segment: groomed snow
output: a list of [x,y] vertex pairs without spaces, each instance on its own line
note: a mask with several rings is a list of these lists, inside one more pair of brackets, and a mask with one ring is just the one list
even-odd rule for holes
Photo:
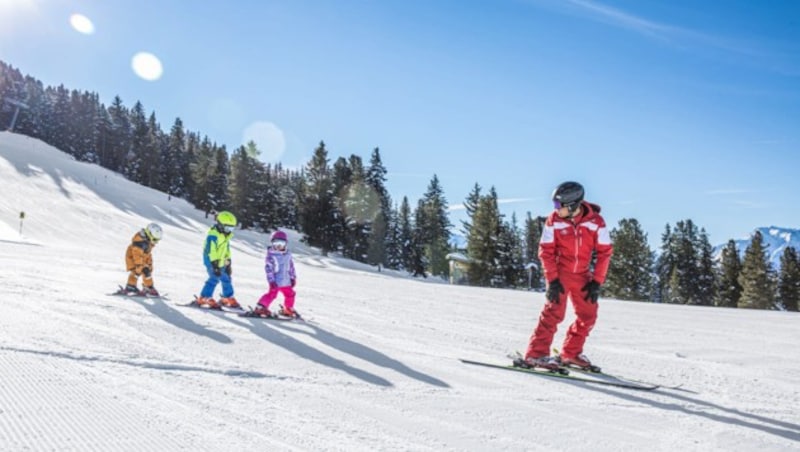
[[[0,451],[69,451],[430,450],[759,451],[800,450],[800,316],[796,313],[722,309],[601,300],[600,317],[585,352],[608,372],[682,388],[643,392],[583,384],[461,364],[458,357],[502,363],[505,354],[525,346],[544,301],[541,293],[461,287],[411,278],[320,254],[299,244],[295,233],[290,234],[299,277],[297,307],[312,323],[269,322],[178,307],[199,291],[204,278],[200,246],[211,221],[185,202],[139,186],[94,165],[80,163],[35,139],[0,132],[0,285],[3,295],[0,323]],[[125,282],[124,252],[133,233],[152,220],[164,226],[164,239],[154,251],[156,285],[170,300],[133,301],[105,295]],[[238,230],[234,238],[233,262],[236,297],[244,304],[253,304],[265,289],[263,258],[266,235]],[[571,316],[560,329],[554,345],[558,346]],[[26,214],[20,235],[20,210]]]

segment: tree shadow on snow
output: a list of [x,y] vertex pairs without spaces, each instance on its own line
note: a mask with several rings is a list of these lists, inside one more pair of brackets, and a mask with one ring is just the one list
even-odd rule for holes
[[[142,306],[149,312],[155,316],[172,325],[188,332],[203,336],[220,343],[228,344],[233,342],[231,338],[226,335],[210,329],[193,321],[175,309],[166,304],[162,299],[147,299],[130,298],[138,304]],[[152,300],[153,304],[147,301]]]
[[[572,384],[581,388],[616,397],[632,402],[651,406],[659,409],[679,412],[689,415],[697,416],[725,424],[739,426],[757,430],[794,441],[800,441],[800,425],[774,419],[741,411],[733,408],[729,408],[693,397],[673,393],[668,389],[648,393],[655,397],[668,397],[676,401],[673,403],[650,399],[646,397],[632,394],[624,390],[595,387],[576,382],[564,381],[568,384]],[[706,411],[707,408],[727,414],[722,414]],[[692,408],[693,405],[702,408]]]

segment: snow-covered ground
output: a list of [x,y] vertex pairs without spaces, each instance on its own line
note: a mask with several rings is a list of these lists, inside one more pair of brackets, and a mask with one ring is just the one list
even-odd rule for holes
[[[545,298],[540,293],[460,287],[414,279],[317,253],[300,245],[292,234],[298,274],[298,308],[312,323],[270,322],[179,307],[201,289],[205,274],[201,261],[201,245],[210,221],[187,203],[137,185],[97,166],[75,162],[63,153],[27,137],[0,132],[0,285],[3,295],[0,319],[0,451],[52,451],[422,450],[779,451],[800,449],[800,315],[793,313],[661,305],[601,299],[600,318],[585,352],[608,372],[682,388],[643,392],[571,382],[461,364],[459,357],[503,363],[506,352],[524,348]],[[171,299],[135,301],[105,295],[125,282],[124,252],[133,233],[152,220],[164,226],[164,239],[154,251],[156,286]],[[266,235],[237,230],[233,261],[236,296],[244,304],[253,304],[265,289],[263,263]],[[570,316],[557,334],[558,346]],[[20,235],[20,211],[26,212]]]

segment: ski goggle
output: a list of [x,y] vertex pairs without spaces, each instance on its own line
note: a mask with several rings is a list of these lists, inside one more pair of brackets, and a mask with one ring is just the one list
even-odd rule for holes
[[565,207],[569,209],[569,210],[573,210],[576,206],[579,203],[563,204],[558,200],[554,200],[554,208],[557,210],[563,207]]
[[288,243],[284,240],[277,239],[279,240],[274,240],[271,242],[273,247],[281,250],[286,249],[287,244]]
[[235,226],[220,224],[221,229],[226,233],[231,233],[233,230]]

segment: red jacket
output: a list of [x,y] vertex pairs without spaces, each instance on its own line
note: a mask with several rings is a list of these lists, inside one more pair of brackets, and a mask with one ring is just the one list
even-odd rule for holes
[[604,220],[599,213],[601,209],[598,205],[583,201],[581,206],[582,212],[581,217],[562,219],[554,212],[548,217],[545,223],[539,247],[539,257],[543,265],[545,278],[549,282],[557,278],[563,273],[583,274],[588,272],[594,249],[598,257],[594,269],[593,279],[600,284],[604,283],[613,249],[609,233]]

